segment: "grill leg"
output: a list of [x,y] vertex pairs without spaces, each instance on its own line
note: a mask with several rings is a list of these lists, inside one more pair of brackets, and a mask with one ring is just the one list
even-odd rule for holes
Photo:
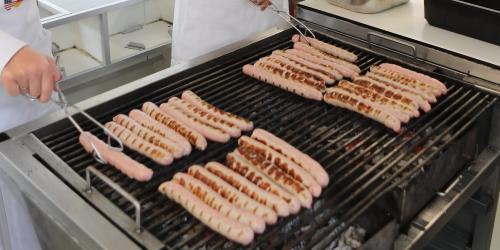
[[497,165],[496,169],[489,179],[485,184],[482,189],[487,195],[492,197],[492,202],[485,213],[478,214],[476,220],[474,231],[474,235],[472,245],[472,250],[481,250],[498,249],[499,245],[496,246],[492,245],[493,233],[495,229],[498,235],[500,228],[500,221],[495,222],[498,206],[498,201],[500,188],[499,181],[499,175],[500,171],[499,169],[500,161],[497,161],[496,164]]

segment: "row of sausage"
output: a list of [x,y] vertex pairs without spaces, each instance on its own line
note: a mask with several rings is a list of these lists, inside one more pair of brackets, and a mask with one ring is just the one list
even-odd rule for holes
[[[169,165],[175,160],[190,154],[193,147],[199,150],[205,150],[207,146],[207,139],[224,144],[229,141],[231,137],[241,137],[241,131],[253,130],[253,122],[224,111],[203,100],[192,91],[184,91],[181,98],[173,97],[159,106],[148,101],[142,105],[142,110],[134,109],[128,115],[120,114],[114,117],[112,121],[105,124],[106,128],[123,142],[125,146],[147,157],[161,165]],[[112,150],[106,144],[90,133],[86,132],[80,135],[80,142],[87,152],[92,153],[98,152],[105,161],[118,169],[131,178],[140,181],[147,181],[151,179],[153,171],[132,159],[123,153]],[[93,148],[91,142],[95,145],[97,149]]]
[[329,182],[329,177],[326,171],[319,163],[278,137],[263,129],[256,129],[251,137],[243,136],[239,139],[239,146],[226,156],[225,165],[215,162],[209,162],[205,166],[195,165],[189,168],[187,173],[178,173],[174,175],[173,179],[163,183],[158,190],[181,205],[195,217],[209,227],[227,238],[240,244],[247,245],[254,239],[254,235],[263,233],[267,225],[275,224],[279,217],[286,217],[298,213],[302,208],[310,208],[314,197],[318,197]]

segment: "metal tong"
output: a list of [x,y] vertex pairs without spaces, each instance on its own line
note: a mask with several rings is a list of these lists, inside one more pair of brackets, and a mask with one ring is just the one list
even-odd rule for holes
[[[68,109],[68,108],[72,108],[83,115],[92,122],[99,127],[105,132],[108,137],[107,141],[108,147],[112,150],[122,152],[124,147],[122,141],[98,121],[87,113],[76,106],[68,103],[68,102],[58,83],[56,83],[55,88],[57,92],[59,101],[53,98],[50,100],[64,110],[66,116],[71,122],[78,131],[85,136],[90,143],[93,148],[92,155],[96,161],[103,164],[107,164],[107,161],[104,159],[99,151],[88,135],[84,133],[84,131],[72,116]],[[29,99],[31,101],[37,101],[38,97],[32,96],[25,92],[22,92],[22,95]],[[113,139],[118,145],[116,147],[111,144]]]
[[[316,38],[314,33],[302,22],[298,20],[298,19],[291,15],[286,11],[281,10],[279,7],[272,2],[271,1],[268,7],[268,9],[274,12],[285,21],[293,28],[297,31],[302,38],[309,44],[311,44],[310,43],[307,36],[297,27],[289,20],[291,19],[296,22],[298,23],[306,29],[306,33],[310,34],[312,38]],[[258,6],[258,4],[251,1],[253,4]]]

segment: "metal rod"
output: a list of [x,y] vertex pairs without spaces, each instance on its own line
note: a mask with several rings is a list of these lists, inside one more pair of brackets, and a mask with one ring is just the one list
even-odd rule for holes
[[142,232],[141,221],[141,205],[136,198],[122,188],[93,166],[89,166],[86,170],[86,174],[87,188],[86,190],[88,194],[92,194],[92,185],[91,176],[92,174],[108,185],[109,187],[113,189],[124,198],[134,205],[136,212],[135,211],[136,230],[137,234]]

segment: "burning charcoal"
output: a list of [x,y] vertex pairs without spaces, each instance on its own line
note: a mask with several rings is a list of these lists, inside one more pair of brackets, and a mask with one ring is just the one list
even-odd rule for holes
[[409,163],[405,160],[400,160],[397,164],[398,167],[401,168],[407,165]]
[[360,238],[358,239],[362,239],[360,240],[364,239],[365,235],[366,237],[366,229],[365,229],[361,227],[357,227],[356,229],[356,233]]
[[223,245],[223,249],[227,249],[231,247],[232,245],[232,243],[228,241],[229,242],[227,242]]
[[335,250],[352,250],[352,247],[345,245],[343,246],[339,246],[334,249]]
[[346,245],[343,239],[340,239],[338,242],[338,246],[336,247],[342,247],[346,246]]
[[427,135],[428,135],[432,134],[433,130],[433,128],[429,127],[425,130],[424,134]]
[[295,217],[293,220],[288,223],[282,228],[281,228],[280,232],[282,233],[286,233],[290,231],[294,228],[300,224],[300,217]]
[[323,132],[327,130],[327,127],[323,126],[321,127],[316,128],[318,129],[313,130],[313,131],[311,135],[315,137],[316,137],[323,133]]
[[328,222],[328,224],[329,226],[334,224],[338,221],[337,220],[336,218],[331,218]]
[[311,226],[309,225],[301,227],[300,231],[303,232],[308,231],[309,230]]
[[291,250],[301,250],[305,248],[305,246],[306,242],[303,240],[301,241],[300,242],[300,243],[290,249]]
[[321,208],[322,204],[323,206],[324,200],[319,200],[317,201],[313,204],[313,209],[311,209],[315,212],[317,212],[318,209]]
[[418,165],[423,165],[425,162],[426,161],[422,158],[419,158],[418,161]]
[[380,161],[384,158],[384,155],[383,154],[379,154],[377,155],[373,158],[373,159],[372,163],[375,164]]
[[363,244],[360,242],[356,240],[352,239],[347,239],[349,240],[346,240],[347,245],[355,249],[361,248]]
[[330,245],[325,248],[327,250],[333,250],[337,247],[338,241],[339,240],[335,240],[331,242]]
[[321,220],[330,213],[331,209],[327,208],[323,208],[323,210],[320,209],[319,211],[320,213],[316,216],[318,220]]

